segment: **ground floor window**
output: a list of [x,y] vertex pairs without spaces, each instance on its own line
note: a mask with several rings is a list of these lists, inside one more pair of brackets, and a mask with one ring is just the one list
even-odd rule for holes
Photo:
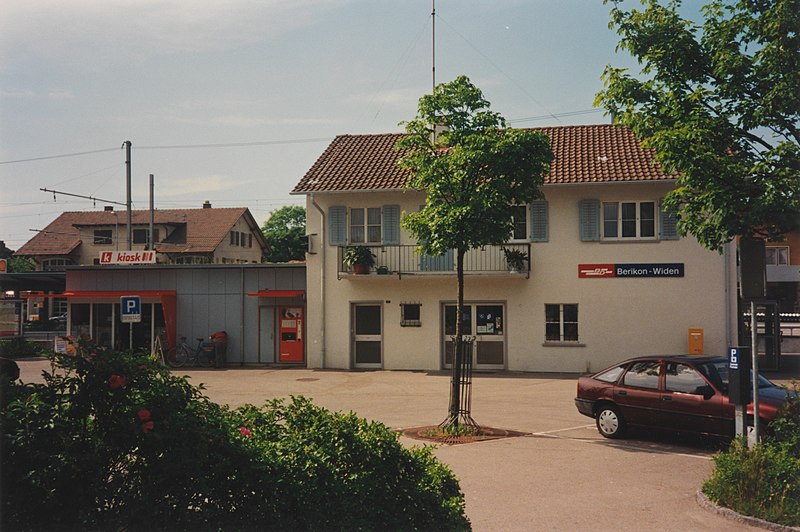
[[99,346],[111,348],[118,350],[126,350],[130,348],[132,343],[134,349],[152,349],[155,337],[166,333],[166,326],[162,305],[158,303],[142,303],[142,322],[130,324],[121,322],[119,303],[108,303],[72,303],[69,310],[70,324],[69,334],[75,338],[90,339]]
[[551,342],[577,342],[579,338],[578,333],[578,304],[545,304],[545,327],[546,341]]

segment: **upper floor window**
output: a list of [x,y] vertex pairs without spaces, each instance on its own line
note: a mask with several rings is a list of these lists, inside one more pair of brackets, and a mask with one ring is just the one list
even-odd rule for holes
[[604,239],[628,238],[637,239],[656,238],[656,203],[651,201],[645,202],[604,202],[602,212],[603,219],[602,223]]
[[[149,229],[133,229],[133,244],[148,244],[148,239]],[[159,229],[154,227],[153,234],[153,242],[159,242]]]
[[95,245],[101,245],[112,244],[112,230],[94,230],[94,239],[93,241]]
[[350,211],[350,243],[381,243],[382,213],[382,208],[352,208]]
[[780,266],[789,264],[789,246],[770,246],[766,248],[766,264],[769,265]]
[[51,259],[46,259],[42,260],[42,269],[46,271],[64,270],[65,266],[73,263],[70,259],[60,258],[53,258]]
[[511,209],[513,228],[510,240],[528,240],[528,207],[524,205],[513,205]]

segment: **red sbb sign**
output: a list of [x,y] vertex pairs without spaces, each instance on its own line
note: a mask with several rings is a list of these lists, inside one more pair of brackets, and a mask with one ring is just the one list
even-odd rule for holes
[[100,253],[100,264],[149,264],[156,263],[156,255],[155,251],[106,251]]
[[616,264],[579,264],[578,270],[579,278],[599,278],[616,277],[615,272]]

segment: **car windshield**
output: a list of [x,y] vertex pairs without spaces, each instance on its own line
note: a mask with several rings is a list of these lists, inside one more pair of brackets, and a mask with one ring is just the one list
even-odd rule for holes
[[[726,394],[728,390],[729,376],[728,361],[718,361],[697,365],[698,369],[714,384],[718,387]],[[774,387],[775,385],[759,373],[759,389],[764,388]],[[752,370],[749,377],[752,379]]]

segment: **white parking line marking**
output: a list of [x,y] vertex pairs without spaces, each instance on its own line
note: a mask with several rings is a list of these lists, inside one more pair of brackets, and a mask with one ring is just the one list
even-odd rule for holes
[[591,424],[589,425],[584,425],[567,428],[554,430],[550,431],[538,432],[532,434],[535,436],[546,436],[559,433],[564,432],[581,429],[592,428],[595,426]]

